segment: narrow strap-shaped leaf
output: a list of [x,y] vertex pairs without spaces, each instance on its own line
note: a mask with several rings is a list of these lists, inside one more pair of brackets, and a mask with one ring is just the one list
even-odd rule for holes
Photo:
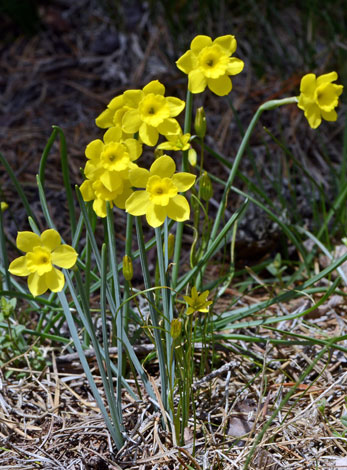
[[73,318],[64,292],[59,292],[58,294],[60,302],[63,308],[70,332],[72,338],[80,359],[81,363],[94,397],[102,414],[109,432],[118,449],[122,448],[123,442],[123,437],[116,429],[111,421],[98,390],[96,385],[87,360],[85,356]]
[[30,205],[20,184],[14,172],[9,164],[3,155],[0,152],[0,161],[4,167],[16,189],[17,192],[22,202],[28,216],[31,216],[33,220],[37,220],[32,211],[30,207]]
[[58,130],[60,138],[60,150],[61,162],[63,177],[63,181],[65,188],[68,206],[70,220],[71,232],[73,237],[76,230],[76,220],[77,220],[74,201],[72,188],[70,180],[67,153],[67,149],[65,136],[63,130],[58,126],[52,126],[54,130]]

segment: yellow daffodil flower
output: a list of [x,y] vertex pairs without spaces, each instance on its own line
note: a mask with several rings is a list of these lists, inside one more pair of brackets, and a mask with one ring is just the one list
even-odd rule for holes
[[6,202],[2,201],[1,202],[1,210],[2,212],[6,210],[7,210],[8,206],[8,204]]
[[182,71],[188,75],[188,89],[194,94],[203,92],[207,86],[210,90],[219,96],[227,95],[232,90],[232,82],[228,75],[235,75],[241,72],[244,66],[244,62],[236,57],[230,57],[236,51],[237,45],[235,37],[231,35],[227,35],[216,38],[213,42],[209,36],[201,35],[197,35],[191,43],[190,49],[181,56],[176,63],[177,67]]
[[189,143],[191,135],[188,133],[185,134],[181,133],[177,135],[170,135],[166,136],[167,140],[167,141],[162,143],[157,146],[157,149],[161,150],[165,150],[182,151],[189,150],[190,146],[190,143]]
[[122,141],[122,130],[118,127],[110,127],[104,135],[104,142],[99,139],[93,141],[87,146],[85,154],[88,160],[84,172],[87,179],[82,184],[80,188],[82,196],[85,201],[89,201],[93,200],[93,209],[99,217],[106,217],[106,203],[109,202],[111,207],[115,205],[120,208],[124,209],[126,200],[132,193],[131,186],[128,178],[130,169],[138,166],[132,162],[138,159],[142,152],[142,145],[135,139],[129,138]]
[[212,301],[208,301],[207,298],[210,292],[207,290],[200,294],[197,291],[196,287],[194,285],[191,290],[191,296],[182,296],[189,306],[186,312],[187,316],[197,312],[207,313],[209,311],[209,307],[212,303]]
[[[136,93],[141,90],[127,90],[121,95],[117,96],[111,100],[106,109],[97,117],[95,121],[97,126],[104,129],[112,127],[117,127],[121,128],[123,115],[128,110],[137,106],[132,102],[131,97],[133,93],[137,94]],[[130,138],[134,134],[129,134],[122,132],[122,139]]]
[[132,90],[133,94],[124,96],[124,101],[129,107],[122,116],[122,128],[123,132],[133,134],[138,132],[142,142],[150,146],[155,146],[158,140],[159,134],[166,135],[180,134],[181,129],[176,119],[173,119],[185,108],[185,102],[175,97],[164,97],[165,91],[165,87],[157,79],[148,84],[141,90]]
[[166,136],[180,133],[180,126],[175,118],[185,107],[185,102],[175,97],[164,97],[165,91],[165,87],[157,79],[148,84],[141,90],[134,89],[125,91],[123,94],[112,99],[105,110],[97,117],[96,122],[97,126],[103,128],[108,128],[113,126],[120,127],[123,133],[122,138],[124,139],[133,135],[138,132],[141,141],[150,146],[155,146],[158,140],[159,133]]
[[163,155],[154,161],[149,171],[143,168],[138,168],[130,170],[129,177],[131,184],[136,187],[145,188],[145,190],[135,191],[127,200],[125,206],[126,211],[135,216],[145,215],[149,225],[153,227],[158,227],[163,224],[167,216],[176,221],[184,221],[188,219],[190,215],[190,209],[188,201],[183,195],[179,195],[178,192],[184,192],[193,186],[196,176],[185,172],[175,174],[176,166],[174,160],[167,155]]
[[55,266],[62,268],[68,269],[74,266],[78,256],[75,250],[69,245],[62,245],[59,233],[53,229],[48,229],[40,235],[27,231],[19,232],[17,236],[16,242],[18,249],[26,253],[13,261],[9,267],[9,272],[14,275],[21,276],[28,276],[28,287],[33,296],[37,296],[43,294],[49,289],[54,292],[58,292],[63,289],[65,281],[63,274]]
[[311,128],[316,129],[321,123],[322,119],[329,121],[337,121],[337,114],[334,108],[338,106],[338,98],[341,94],[344,86],[331,83],[337,80],[338,76],[336,72],[332,72],[327,74],[322,75],[317,78],[315,74],[311,73],[304,76],[301,81],[300,88],[300,94],[298,103],[298,107],[303,110]]

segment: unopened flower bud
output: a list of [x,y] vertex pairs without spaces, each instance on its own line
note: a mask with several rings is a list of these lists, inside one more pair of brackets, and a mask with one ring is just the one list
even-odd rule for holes
[[127,255],[126,254],[123,258],[123,275],[126,281],[131,281],[133,277],[133,266],[131,257]]
[[176,339],[180,336],[182,329],[182,322],[180,319],[176,318],[171,321],[171,325],[170,332],[171,337],[175,340]]
[[206,119],[205,112],[203,107],[199,107],[196,112],[195,119],[194,128],[195,126],[195,131],[199,138],[202,139],[205,137],[206,131]]
[[[168,258],[172,258],[174,253],[175,239],[175,235],[171,233],[169,233],[168,238]],[[165,255],[165,246],[163,246],[163,252]]]
[[205,201],[209,201],[211,198],[213,194],[213,190],[211,180],[207,172],[205,170],[200,181],[200,192],[201,198]]
[[191,147],[188,151],[188,160],[191,166],[195,167],[197,162],[197,153],[193,147]]

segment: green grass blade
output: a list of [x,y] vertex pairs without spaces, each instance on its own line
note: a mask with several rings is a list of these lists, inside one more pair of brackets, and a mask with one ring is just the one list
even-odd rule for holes
[[76,220],[77,220],[73,195],[73,192],[70,180],[67,153],[67,149],[65,136],[63,130],[58,126],[52,126],[54,130],[58,130],[60,138],[60,149],[61,161],[63,177],[63,181],[65,188],[68,206],[70,221],[71,232],[73,237],[76,230]]
[[57,135],[57,129],[53,128],[52,134],[51,135],[46,145],[40,160],[39,169],[39,178],[41,182],[43,189],[45,185],[45,172],[48,156],[54,142]]
[[33,220],[37,221],[37,220],[32,211],[30,207],[30,205],[20,184],[14,172],[11,167],[8,163],[4,156],[0,153],[0,161],[4,167],[16,189],[17,192],[22,202],[28,216],[31,216]]

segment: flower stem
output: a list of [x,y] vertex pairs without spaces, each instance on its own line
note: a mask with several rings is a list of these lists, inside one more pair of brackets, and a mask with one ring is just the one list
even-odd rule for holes
[[[179,268],[179,264],[181,252],[182,239],[183,231],[183,222],[178,222],[177,225],[175,243],[172,274],[171,283],[171,287],[175,288],[177,281]],[[186,104],[185,114],[184,129],[184,133],[190,133],[192,120],[192,116],[193,98],[191,92],[187,89]],[[182,171],[188,171],[189,166],[188,163],[188,150],[183,152]]]
[[278,100],[273,100],[263,103],[258,109],[252,119],[242,140],[229,175],[218,210],[212,230],[210,237],[210,245],[217,233],[220,223],[220,222],[225,210],[229,191],[233,183],[235,177],[242,157],[246,149],[251,135],[263,111],[274,109],[280,106],[288,104],[297,103],[297,97],[291,97]]
[[165,410],[169,410],[168,404],[167,385],[167,373],[165,363],[165,357],[159,327],[159,322],[156,311],[154,307],[154,298],[151,290],[151,280],[148,265],[144,240],[141,222],[141,218],[136,216],[135,220],[141,263],[145,289],[148,290],[147,294],[149,305],[151,319],[153,328],[153,332],[159,363],[161,382],[161,392],[162,400]]
[[[169,305],[172,300],[167,285],[168,284],[167,279],[165,265],[161,232],[161,228],[156,228],[155,232],[157,244],[157,255],[159,270],[160,282],[161,286],[163,311],[164,321],[165,335],[166,353],[167,370],[170,371],[171,366],[171,362],[172,338],[170,332],[171,322],[172,318],[170,318],[173,312]],[[173,382],[174,378],[171,370],[170,377],[170,382]],[[167,251],[167,242],[165,246],[165,251]]]

